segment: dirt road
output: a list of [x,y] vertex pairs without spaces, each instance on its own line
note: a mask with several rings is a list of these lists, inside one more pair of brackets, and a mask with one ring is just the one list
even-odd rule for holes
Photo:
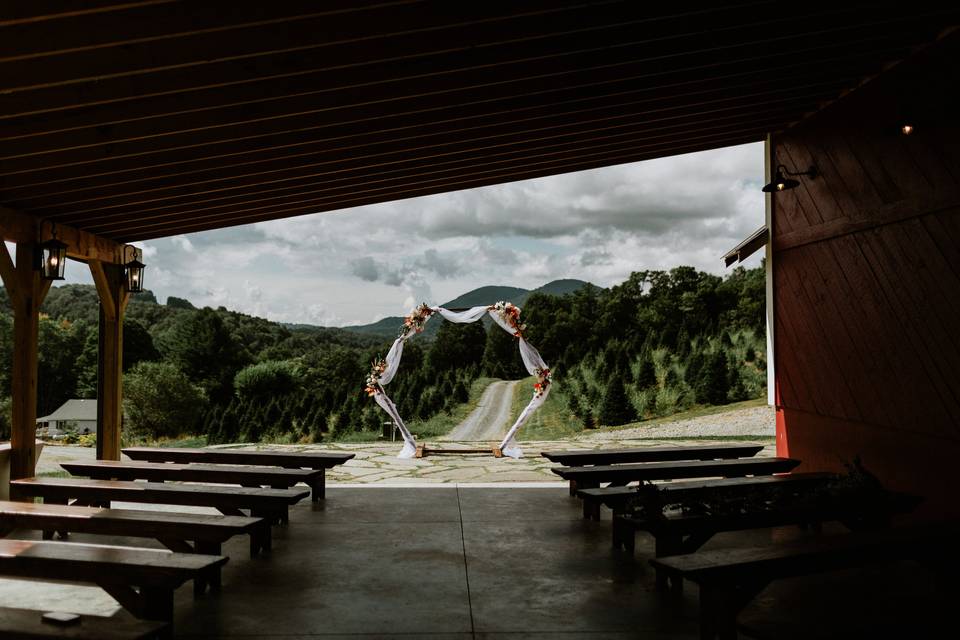
[[459,441],[498,440],[506,433],[514,387],[518,381],[501,381],[492,383],[484,392],[477,408],[446,436],[441,439]]

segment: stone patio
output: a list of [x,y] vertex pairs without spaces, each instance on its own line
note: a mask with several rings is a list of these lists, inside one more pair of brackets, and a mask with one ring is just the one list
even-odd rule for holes
[[[348,462],[329,471],[327,477],[329,483],[365,484],[376,483],[393,484],[454,483],[563,482],[549,470],[555,465],[539,455],[541,451],[610,447],[707,445],[730,442],[722,439],[673,440],[623,439],[615,441],[581,439],[573,441],[522,442],[525,458],[494,458],[492,454],[446,455],[430,455],[421,459],[401,460],[396,457],[401,447],[399,442],[376,444],[354,444],[338,443],[315,445],[227,445],[232,448],[251,449],[281,448],[295,450],[343,451],[354,453],[356,457]],[[52,446],[47,445],[38,459],[37,474],[59,473],[61,462],[95,459],[95,450],[91,448]],[[743,442],[754,442],[765,446],[760,456],[775,456],[775,445],[772,438],[757,437]],[[478,448],[478,443],[441,442],[435,446],[446,448]]]

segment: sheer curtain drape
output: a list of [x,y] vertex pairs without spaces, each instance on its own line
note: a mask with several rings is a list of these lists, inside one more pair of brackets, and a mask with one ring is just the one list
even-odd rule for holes
[[[515,439],[516,434],[537,408],[543,404],[549,392],[549,384],[544,382],[543,377],[549,374],[549,369],[537,350],[527,342],[518,328],[493,307],[485,306],[478,306],[462,311],[453,311],[440,307],[429,307],[429,311],[455,323],[469,323],[478,321],[485,315],[489,314],[496,323],[506,331],[516,337],[524,365],[530,375],[538,376],[540,380],[530,401],[514,422],[498,447],[504,455],[516,458],[522,457],[522,451]],[[371,393],[378,405],[388,414],[398,427],[404,440],[404,444],[398,458],[411,458],[415,456],[417,445],[414,437],[405,424],[395,405],[382,388],[391,382],[395,376],[401,360],[405,341],[417,332],[412,330],[405,332],[395,340],[384,360],[385,364]],[[426,322],[430,318],[429,314],[422,322]]]

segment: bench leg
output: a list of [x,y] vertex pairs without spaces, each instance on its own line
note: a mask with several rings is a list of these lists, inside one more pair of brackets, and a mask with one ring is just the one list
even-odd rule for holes
[[587,498],[583,498],[583,518],[585,519],[598,521],[601,520],[601,505],[599,501]]
[[718,636],[722,640],[735,640],[737,636],[736,618],[742,609],[769,584],[769,580],[762,578],[733,583],[727,582],[715,584],[700,584],[700,604],[701,640],[710,640]]
[[573,497],[575,497],[578,488],[575,480],[570,480],[569,483],[569,495]]
[[[202,577],[196,578],[194,582],[194,595],[197,596],[204,594],[207,585],[213,593],[219,591],[221,586],[221,567],[216,567],[208,572]],[[195,547],[197,553],[212,555],[221,555],[222,549],[221,542],[196,540]]]
[[613,545],[614,549],[623,549],[628,555],[633,555],[635,550],[635,533],[632,527],[625,521],[621,518],[614,517],[612,523],[612,527]]
[[319,502],[325,499],[325,469],[320,469],[320,473],[314,480],[309,483],[311,490],[311,500],[314,502]]
[[250,538],[250,556],[254,557],[260,553],[266,553],[271,551],[272,547],[272,529],[269,522],[265,520],[262,525],[251,531]]
[[140,591],[141,607],[141,613],[138,617],[149,620],[173,621],[174,599],[173,589],[168,588],[150,587],[141,587]]

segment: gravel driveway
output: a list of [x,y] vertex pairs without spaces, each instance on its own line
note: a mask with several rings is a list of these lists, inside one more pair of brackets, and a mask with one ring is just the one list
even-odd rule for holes
[[518,381],[500,381],[490,384],[481,397],[478,407],[472,412],[442,440],[463,441],[500,440],[506,432],[513,395],[514,388]]

